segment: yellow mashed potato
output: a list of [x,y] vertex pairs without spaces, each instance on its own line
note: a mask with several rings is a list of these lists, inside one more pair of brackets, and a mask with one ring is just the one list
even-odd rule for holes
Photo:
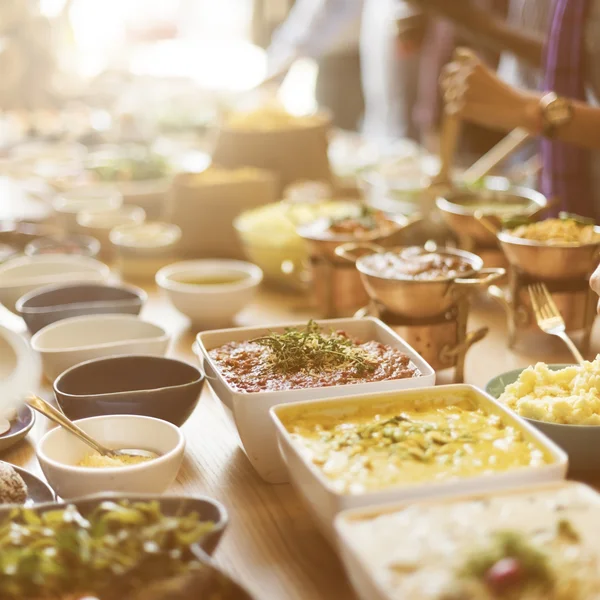
[[97,468],[111,468],[128,466],[138,464],[152,460],[152,458],[144,456],[121,456],[115,457],[105,456],[95,452],[87,455],[77,463],[77,466]]
[[507,386],[500,400],[521,416],[536,420],[561,424],[580,425],[600,425],[600,355],[592,362],[586,362],[581,366],[573,366],[554,372],[544,363],[539,363],[524,370],[516,382]]

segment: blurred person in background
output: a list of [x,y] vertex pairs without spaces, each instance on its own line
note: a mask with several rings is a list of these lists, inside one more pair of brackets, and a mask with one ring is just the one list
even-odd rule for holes
[[[465,120],[487,125],[506,132],[516,127],[523,127],[533,135],[542,136],[541,149],[543,167],[540,187],[547,197],[560,199],[561,209],[598,219],[600,210],[600,153],[591,153],[589,148],[600,149],[600,110],[596,109],[600,95],[600,0],[555,0],[549,31],[545,43],[532,32],[516,31],[504,38],[516,43],[507,45],[507,49],[533,65],[541,65],[542,92],[535,92],[518,89],[503,82],[474,56],[448,65],[442,78],[448,110],[457,114]],[[431,0],[419,0],[420,5]]]
[[[283,74],[297,58],[309,57],[319,61],[319,74],[316,93],[318,103],[332,110],[335,125],[349,129],[358,129],[364,97],[364,117],[362,121],[362,129],[366,137],[385,144],[399,138],[416,136],[412,118],[417,87],[419,59],[419,44],[412,41],[422,28],[419,19],[419,11],[412,10],[404,0],[297,0],[286,20],[275,33],[268,51],[271,75]],[[403,44],[398,43],[398,28],[403,29]]]
[[268,50],[269,70],[270,76],[284,75],[298,58],[313,58],[318,64],[319,69],[315,93],[318,105],[331,110],[334,125],[346,130],[357,130],[363,114],[364,104],[361,83],[359,48],[359,38],[363,0],[296,0],[285,21],[275,32]]

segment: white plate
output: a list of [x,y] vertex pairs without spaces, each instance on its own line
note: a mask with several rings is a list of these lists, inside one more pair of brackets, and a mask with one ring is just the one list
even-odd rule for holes
[[201,354],[207,381],[226,409],[226,413],[237,428],[242,446],[253,466],[264,480],[270,483],[283,483],[289,480],[278,449],[275,429],[269,415],[269,410],[276,405],[318,398],[323,399],[336,397],[431,386],[435,384],[435,372],[421,356],[391,329],[376,318],[352,319],[321,320],[316,322],[325,329],[344,330],[351,336],[363,341],[374,340],[398,349],[408,356],[421,373],[420,377],[377,382],[292,390],[249,393],[238,392],[228,384],[207,352],[230,342],[246,341],[273,332],[281,332],[287,327],[303,327],[305,323],[291,323],[269,327],[259,327],[218,330],[201,333],[197,336],[197,344]]

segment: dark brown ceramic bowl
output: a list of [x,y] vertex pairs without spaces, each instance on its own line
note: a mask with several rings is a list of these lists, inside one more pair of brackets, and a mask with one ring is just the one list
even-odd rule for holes
[[63,283],[35,289],[21,297],[16,304],[16,309],[25,321],[29,330],[33,334],[50,324],[71,317],[96,314],[129,314],[138,315],[147,299],[147,295],[142,289],[126,284],[78,283]]
[[[225,507],[217,501],[207,497],[193,496],[142,495],[104,493],[71,500],[67,503],[45,503],[37,505],[31,508],[38,514],[42,514],[48,511],[64,509],[69,505],[75,505],[84,517],[89,514],[103,502],[118,502],[124,500],[143,502],[158,502],[162,513],[168,516],[183,516],[193,512],[197,514],[202,521],[210,521],[214,523],[214,528],[203,537],[197,544],[206,554],[211,555],[215,550],[223,534],[228,522],[228,516]],[[0,510],[0,524],[10,513],[11,508],[2,506]]]
[[54,382],[54,391],[60,409],[72,420],[105,415],[126,414],[148,416],[168,421],[177,426],[183,425],[195,408],[204,384],[204,374],[194,366],[176,359],[145,355],[117,356],[96,359],[79,364],[62,373]]

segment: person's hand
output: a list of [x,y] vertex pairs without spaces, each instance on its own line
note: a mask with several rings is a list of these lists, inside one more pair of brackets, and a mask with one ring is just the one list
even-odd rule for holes
[[517,127],[522,127],[529,130],[535,129],[539,98],[534,94],[522,91],[506,84],[471,51],[463,48],[456,51],[452,62],[445,66],[440,77],[440,84],[442,88],[446,112],[457,116],[466,121],[494,129],[505,131],[509,131]]
[[468,26],[475,25],[475,19],[480,16],[478,8],[469,0],[409,0],[409,3],[418,8],[428,15],[445,18],[457,23]]
[[[590,280],[590,287],[596,294],[600,296],[600,264],[593,274]],[[600,314],[600,299],[597,308],[598,314]]]

